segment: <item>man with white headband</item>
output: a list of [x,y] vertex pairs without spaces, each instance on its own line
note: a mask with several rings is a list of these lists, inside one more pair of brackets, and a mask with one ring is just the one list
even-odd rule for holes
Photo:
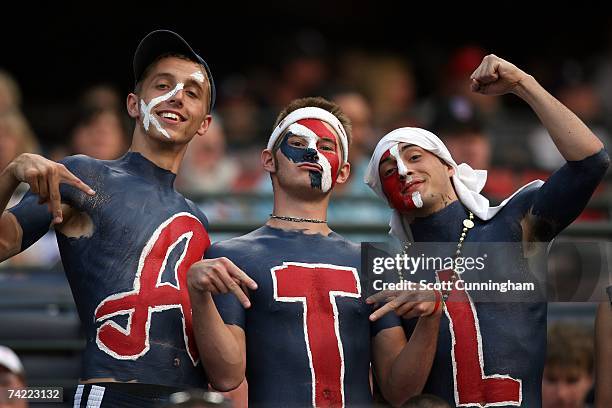
[[[433,359],[434,345],[430,340],[437,335],[441,313],[440,304],[432,301],[417,302],[411,312],[414,317],[421,316],[412,341],[408,347],[402,328],[396,320],[384,318],[372,325],[368,318],[372,308],[364,302],[360,274],[360,247],[332,231],[327,224],[327,209],[332,187],[348,180],[350,167],[347,161],[351,126],[338,106],[322,98],[303,98],[293,102],[280,114],[266,149],[262,153],[262,165],[271,176],[274,194],[274,209],[266,225],[244,236],[213,244],[206,254],[206,259],[193,265],[187,274],[194,315],[194,327],[206,370],[214,387],[223,390],[236,388],[244,378],[246,365],[250,405],[280,407],[307,406],[368,406],[372,400],[369,378],[371,352],[375,355],[374,368],[388,399],[401,403],[422,389]],[[432,357],[415,364],[423,353]],[[249,292],[242,282],[258,289]]]
[[135,90],[127,96],[127,111],[136,122],[130,151],[117,160],[98,160],[82,155],[68,157],[57,163],[36,155],[22,154],[0,174],[0,209],[4,209],[12,193],[20,182],[29,183],[30,191],[19,204],[5,212],[0,221],[0,259],[5,259],[27,248],[42,236],[52,225],[55,229],[63,264],[84,329],[86,341],[79,384],[74,399],[74,407],[154,407],[178,390],[208,386],[191,329],[191,308],[186,287],[186,272],[191,263],[201,259],[210,242],[206,228],[208,219],[195,205],[174,190],[173,184],[188,143],[195,137],[204,137],[211,120],[210,112],[215,102],[215,88],[208,65],[179,34],[165,30],[158,30],[148,34],[136,48],[133,64]]
[[[492,208],[480,192],[486,182],[486,171],[472,169],[466,164],[457,165],[440,139],[426,129],[400,128],[384,136],[375,149],[365,181],[382,198],[393,208],[390,234],[404,243],[409,254],[411,243],[437,242],[436,251],[458,258],[469,243],[506,243],[503,251],[489,255],[481,272],[455,272],[456,267],[430,272],[429,281],[449,284],[442,294],[447,301],[438,339],[434,363],[424,392],[435,394],[458,406],[517,406],[536,407],[541,405],[541,385],[546,343],[546,303],[542,301],[504,303],[496,302],[474,302],[467,291],[454,284],[460,280],[520,280],[527,267],[528,250],[537,242],[549,242],[580,214],[609,166],[609,158],[598,138],[570,111],[542,88],[534,78],[503,59],[489,54],[472,75],[472,91],[488,95],[515,94],[529,104],[540,119],[567,163],[545,182],[535,181],[524,186],[498,206]],[[393,299],[377,311],[377,316],[401,307],[407,295],[400,292],[374,294],[368,302]],[[404,319],[403,324],[409,338],[413,323]]]

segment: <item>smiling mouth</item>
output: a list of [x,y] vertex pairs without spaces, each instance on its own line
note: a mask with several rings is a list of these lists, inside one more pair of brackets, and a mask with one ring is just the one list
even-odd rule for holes
[[318,164],[312,163],[302,163],[298,165],[298,167],[307,169],[307,170],[311,171],[315,171],[322,172],[322,166]]
[[186,120],[181,114],[175,111],[162,110],[155,113],[160,118],[166,123],[171,124],[177,124]]
[[415,180],[411,182],[406,184],[405,185],[402,189],[401,194],[405,195],[406,194],[410,194],[417,190],[418,186],[423,183],[424,183],[424,180]]

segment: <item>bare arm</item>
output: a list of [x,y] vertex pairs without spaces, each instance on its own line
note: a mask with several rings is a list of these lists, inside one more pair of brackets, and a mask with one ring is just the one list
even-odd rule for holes
[[509,62],[494,55],[488,55],[483,60],[481,64],[474,72],[471,77],[473,91],[488,95],[500,95],[508,93],[514,93],[530,105],[545,127],[562,156],[568,161],[576,161],[584,159],[598,152],[603,148],[603,144],[577,116],[549,93],[532,77]]
[[96,194],[93,190],[70,172],[63,165],[33,154],[22,154],[10,163],[0,174],[0,211],[2,215],[0,219],[0,262],[20,252],[23,235],[23,230],[16,218],[5,210],[12,195],[21,181],[28,183],[32,192],[38,195],[40,203],[47,203],[49,210],[53,215],[53,223],[58,224],[64,222],[64,212],[62,208],[61,197],[59,190],[60,183],[68,183],[90,195]]
[[[406,340],[403,328],[395,327],[381,331],[374,339],[373,346],[373,361],[375,373],[384,397],[389,402],[395,406],[399,406],[413,396],[421,393],[429,375],[435,355],[443,306],[441,302],[440,294],[432,291],[404,291],[382,291],[366,299],[367,303],[378,303],[388,299],[389,301],[369,316],[371,320],[376,320],[391,311],[404,318],[411,318],[420,316],[415,328],[409,340]],[[435,297],[436,301],[429,301]]]
[[394,406],[399,406],[413,396],[421,393],[429,376],[435,355],[440,323],[440,314],[432,316],[419,318],[411,338],[407,341],[403,330],[400,326],[381,331],[374,339],[373,350],[373,365],[382,393],[386,400]]
[[188,285],[193,311],[193,327],[197,345],[204,368],[213,387],[220,391],[228,391],[239,386],[244,379],[246,364],[246,353],[245,334],[242,328],[235,325],[226,325],[220,315],[212,298],[212,294],[233,293],[245,308],[250,307],[250,302],[242,285],[246,285],[251,289],[257,289],[256,283],[230,261],[226,258],[204,259],[192,265],[188,273]]
[[612,407],[612,306],[610,302],[604,302],[599,305],[596,321],[595,334],[596,355],[595,353],[596,371],[595,376],[596,380],[595,405],[598,408]]

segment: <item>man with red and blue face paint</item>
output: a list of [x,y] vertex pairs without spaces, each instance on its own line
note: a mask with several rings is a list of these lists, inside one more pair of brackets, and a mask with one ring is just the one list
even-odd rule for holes
[[195,205],[174,190],[173,184],[188,143],[195,137],[204,137],[211,120],[210,112],[215,100],[215,89],[209,67],[177,33],[162,30],[152,32],[142,40],[134,56],[135,91],[127,97],[127,111],[136,122],[130,151],[118,160],[97,160],[83,155],[67,157],[60,164],[32,154],[21,155],[0,174],[0,205],[3,210],[19,182],[28,182],[31,190],[18,205],[3,213],[0,223],[0,258],[5,259],[25,249],[38,239],[53,225],[55,229],[63,263],[85,332],[86,344],[82,359],[81,382],[75,396],[75,407],[154,407],[178,389],[208,386],[200,363],[191,325],[191,307],[186,285],[186,273],[191,264],[201,259],[210,242],[206,229],[207,219]]
[[[543,183],[540,179],[527,184],[498,206],[492,207],[480,193],[486,181],[486,171],[473,169],[464,163],[457,165],[440,139],[424,129],[402,128],[390,132],[378,143],[369,166],[365,182],[393,208],[390,233],[408,247],[429,243],[436,243],[426,248],[436,256],[465,256],[465,251],[473,251],[470,257],[489,255],[482,267],[461,272],[452,267],[425,271],[417,279],[447,284],[444,294],[446,301],[433,365],[424,391],[441,397],[454,406],[506,407],[510,406],[541,407],[541,389],[546,343],[546,305],[544,296],[516,293],[504,298],[501,290],[475,302],[477,292],[464,289],[464,283],[499,282],[521,282],[532,276],[529,264],[535,248],[545,248],[548,243],[580,214],[609,166],[609,157],[598,138],[570,111],[541,87],[534,78],[507,61],[489,54],[472,75],[472,90],[487,95],[515,94],[528,103],[539,117],[567,163]],[[395,303],[390,302],[377,311],[379,317],[401,305],[407,294],[398,291],[377,294],[369,298],[372,302],[391,298]],[[403,319],[402,324],[409,337],[415,322]],[[486,245],[503,242],[503,246]]]
[[371,307],[365,303],[360,275],[361,260],[360,247],[346,240],[328,227],[326,218],[330,193],[334,186],[347,180],[350,168],[347,161],[350,130],[347,120],[336,105],[321,98],[305,98],[294,101],[280,115],[267,147],[262,153],[262,165],[271,175],[274,193],[274,208],[269,221],[262,227],[246,235],[211,245],[205,259],[193,265],[188,272],[188,284],[193,307],[196,338],[211,383],[216,389],[227,390],[238,387],[247,372],[249,406],[281,407],[306,406],[340,407],[345,406],[369,406],[372,402],[369,375],[371,361],[387,398],[398,405],[421,391],[434,355],[434,339],[438,330],[441,309],[430,292],[429,300],[417,301],[402,312],[411,317],[420,317],[409,345],[399,324],[393,319],[382,318],[375,325],[370,322]]

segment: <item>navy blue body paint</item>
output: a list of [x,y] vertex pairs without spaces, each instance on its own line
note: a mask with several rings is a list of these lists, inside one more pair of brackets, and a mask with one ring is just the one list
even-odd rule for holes
[[[196,206],[173,189],[175,174],[160,168],[139,154],[130,152],[115,161],[102,161],[83,156],[72,156],[61,161],[68,169],[97,192],[95,196],[88,196],[72,186],[62,184],[60,190],[63,202],[89,217],[94,225],[90,236],[75,238],[56,233],[64,268],[72,290],[87,340],[80,378],[112,378],[125,382],[134,380],[143,383],[182,387],[205,387],[207,383],[201,364],[194,365],[187,351],[183,323],[184,313],[191,313],[190,309],[174,307],[150,313],[150,326],[147,330],[148,349],[137,357],[113,356],[99,344],[98,331],[104,322],[113,321],[125,330],[128,322],[126,313],[96,322],[96,310],[108,298],[132,292],[140,270],[140,293],[144,293],[148,270],[156,279],[155,262],[145,256],[147,243],[156,243],[160,246],[149,248],[151,253],[160,252],[162,260],[167,251],[167,262],[161,274],[161,282],[168,285],[163,287],[173,292],[171,285],[177,286],[174,269],[188,247],[192,248],[196,240],[209,240],[204,229],[207,225],[206,217]],[[46,205],[38,205],[36,196],[29,192],[21,202],[10,210],[22,226],[24,233],[22,250],[48,231],[51,217]],[[159,233],[162,225],[170,220],[184,220],[188,223],[172,223],[158,236],[167,237],[184,233],[180,229],[186,225],[196,227],[185,233],[193,235],[181,238],[173,249],[169,249],[174,239],[156,240],[155,233]],[[175,290],[188,298],[185,285]],[[208,244],[199,253],[200,259]],[[135,322],[131,332],[136,333]]]
[[[281,288],[282,283],[278,277],[274,278],[276,269],[288,263],[323,264],[360,269],[360,247],[331,232],[329,236],[305,234],[299,231],[290,231],[264,226],[244,236],[213,244],[206,253],[207,258],[226,256],[258,283],[258,289],[250,292],[251,308],[244,309],[233,294],[215,296],[215,303],[225,323],[239,326],[245,330],[247,349],[247,377],[249,385],[249,406],[312,406],[312,376],[305,337],[305,308],[304,303],[283,301],[275,297],[275,287]],[[364,302],[365,293],[360,297],[336,296],[335,300],[337,307],[339,333],[344,355],[344,392],[346,406],[368,406],[371,402],[368,376],[370,361],[370,341],[379,331],[400,325],[393,319],[384,318],[371,325],[367,318],[373,309]],[[330,304],[330,296],[325,291],[312,290],[311,295],[320,294],[322,303]],[[324,338],[327,350],[339,347],[332,335]],[[299,273],[291,283],[298,286]]]
[[[522,282],[528,270],[527,260],[523,253],[523,235],[534,241],[546,242],[552,239],[581,213],[609,166],[609,157],[604,150],[581,161],[569,162],[553,174],[543,186],[524,190],[515,196],[495,217],[488,221],[475,220],[475,226],[468,233],[465,243],[517,243],[507,247],[507,251],[489,255],[483,271],[467,271],[460,277],[467,282],[492,280],[498,282]],[[476,302],[474,305],[479,323],[485,375],[503,374],[522,381],[522,407],[541,407],[541,385],[546,347],[546,326],[547,303],[535,302]],[[440,256],[451,256],[463,228],[462,220],[468,218],[468,212],[458,200],[442,210],[425,218],[417,218],[410,226],[415,242],[448,242],[449,246],[440,245]],[[423,393],[431,393],[443,398],[452,405],[456,403],[454,393],[453,364],[451,346],[453,342],[447,316],[443,314],[434,363]],[[407,336],[411,334],[416,324],[416,319],[401,321]],[[428,272],[409,279],[433,281],[432,273]],[[521,222],[525,218],[530,229],[524,232]]]

